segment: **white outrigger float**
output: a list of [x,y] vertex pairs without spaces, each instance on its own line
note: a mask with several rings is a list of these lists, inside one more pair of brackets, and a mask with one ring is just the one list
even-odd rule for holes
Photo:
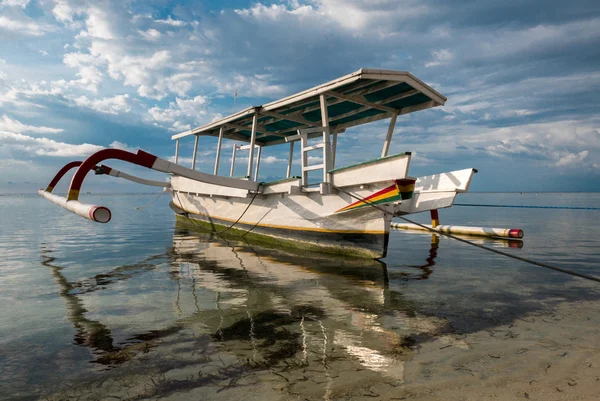
[[[72,212],[97,222],[108,222],[111,217],[108,208],[80,203],[78,197],[82,182],[89,171],[121,177],[146,185],[167,186],[172,193],[171,206],[179,220],[218,232],[241,233],[247,236],[280,241],[294,247],[376,258],[386,255],[392,217],[432,210],[432,218],[437,215],[437,209],[451,207],[457,194],[467,191],[476,169],[467,169],[416,178],[407,175],[412,153],[388,154],[397,116],[444,105],[446,98],[408,72],[362,69],[349,75],[262,106],[251,107],[201,127],[173,136],[176,141],[175,164],[140,150],[137,154],[115,149],[105,149],[94,154],[83,162],[73,162],[64,167],[41,195]],[[348,128],[383,119],[390,119],[380,158],[348,166],[336,167],[337,138]],[[286,172],[280,181],[258,182],[262,148],[267,146],[289,146],[289,157]],[[151,181],[128,175],[97,163],[113,158],[171,174],[170,183]],[[213,136],[218,138],[214,174],[195,171],[199,136]],[[234,144],[229,176],[218,176],[223,139],[249,143],[245,145]],[[191,168],[179,165],[179,142],[188,137],[196,139]],[[58,180],[70,169],[78,166],[66,198],[51,193]],[[236,158],[240,150],[248,150],[247,176],[240,178],[233,177]],[[291,176],[295,143],[300,147],[301,177]],[[309,153],[318,154],[319,164],[309,164]],[[316,181],[309,180],[309,172],[321,172]]]

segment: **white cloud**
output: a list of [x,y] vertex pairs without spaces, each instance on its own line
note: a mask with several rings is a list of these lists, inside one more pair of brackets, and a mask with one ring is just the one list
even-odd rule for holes
[[43,50],[39,50],[39,53],[43,55],[44,56],[48,56],[49,54],[47,51]]
[[425,67],[433,67],[448,64],[452,60],[454,56],[452,52],[448,49],[442,49],[440,50],[434,51],[431,53],[433,60],[429,62],[425,63]]
[[123,95],[119,95],[112,97],[97,99],[90,99],[85,96],[81,96],[72,100],[80,107],[86,107],[102,113],[113,114],[119,114],[122,112],[131,112],[131,107],[129,103],[129,97],[128,93]]
[[17,133],[4,131],[0,131],[0,139],[3,145],[19,152],[25,152],[42,156],[73,157],[83,156],[85,157],[104,148],[100,146],[85,143],[76,145],[55,141],[44,137],[37,138]]
[[54,128],[42,126],[37,126],[27,125],[22,123],[17,120],[14,120],[5,115],[0,119],[0,130],[13,132],[18,133],[41,133],[39,134],[48,133],[59,133],[65,131],[62,129]]
[[124,143],[117,141],[113,141],[109,146],[110,148],[124,150],[132,153],[136,153],[139,148],[140,147],[131,147]]
[[52,28],[46,25],[39,24],[29,19],[12,19],[5,16],[0,16],[0,30],[5,30],[30,36],[41,36],[52,29]]
[[115,36],[112,29],[110,21],[111,21],[110,17],[106,10],[95,7],[92,7],[87,10],[88,17],[86,21],[87,31],[88,34],[93,37],[103,39],[114,39]]
[[187,23],[183,21],[179,20],[173,20],[169,15],[167,19],[159,20],[155,20],[156,23],[168,25],[177,27],[181,27],[187,25]]
[[4,0],[0,1],[0,7],[5,7],[3,6],[10,7],[8,6],[20,7],[24,9],[26,8],[30,1],[31,0]]
[[82,13],[84,11],[78,7],[74,7],[70,4],[68,0],[54,0],[55,5],[52,12],[56,20],[63,23],[69,27],[74,28],[81,28],[81,23],[77,21],[73,21],[75,16]]
[[556,164],[556,166],[571,166],[575,164],[578,164],[583,161],[588,157],[589,153],[589,151],[585,150],[576,154],[574,153],[570,153],[560,158]]
[[163,109],[155,106],[149,109],[148,112],[152,120],[163,125],[170,125],[169,130],[179,132],[185,131],[190,129],[191,125],[185,122],[199,122],[199,117],[205,115],[208,102],[207,97],[201,96],[197,96],[189,99],[176,98],[176,101],[170,103],[168,108]]
[[287,159],[279,158],[278,158],[275,156],[268,156],[266,157],[261,157],[261,163],[269,164],[280,163],[287,163],[288,161]]
[[156,41],[160,39],[161,37],[161,32],[155,29],[149,29],[146,31],[138,30],[138,31],[143,38],[150,41]]

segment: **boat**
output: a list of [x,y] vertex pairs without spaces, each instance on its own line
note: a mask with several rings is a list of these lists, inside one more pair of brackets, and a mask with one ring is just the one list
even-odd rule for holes
[[[348,75],[264,105],[251,107],[197,128],[172,136],[175,143],[174,163],[141,150],[135,153],[117,149],[104,149],[92,155],[82,162],[76,161],[63,167],[45,190],[38,191],[42,196],[72,212],[94,221],[104,223],[112,218],[107,207],[82,203],[78,199],[83,180],[89,171],[127,179],[145,185],[166,187],[172,194],[171,206],[179,221],[192,227],[256,238],[282,246],[370,258],[381,258],[386,255],[392,217],[428,211],[437,217],[437,209],[451,207],[457,194],[467,191],[476,170],[471,168],[414,178],[408,174],[412,152],[388,154],[398,116],[445,105],[447,98],[408,72],[372,69],[361,69]],[[380,157],[345,166],[336,166],[338,138],[349,129],[385,119],[390,120],[386,132],[368,131],[373,139],[384,136]],[[271,146],[285,147],[288,155],[287,166],[280,179],[263,183],[258,180],[262,149]],[[109,159],[116,159],[171,174],[169,182],[153,181],[129,175],[99,163]],[[212,174],[196,170],[199,136],[216,137],[217,151]],[[180,164],[179,144],[187,138],[195,141],[191,169]],[[51,192],[60,179],[72,168],[77,168],[66,198]],[[225,148],[224,140],[233,142],[229,174],[219,175],[220,162]],[[236,178],[233,171],[243,152],[248,156],[244,175]],[[292,176],[292,165],[300,162],[300,176]]]

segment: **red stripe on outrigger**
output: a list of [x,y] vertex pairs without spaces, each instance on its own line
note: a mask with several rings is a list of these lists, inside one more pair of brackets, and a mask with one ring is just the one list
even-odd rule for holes
[[105,149],[97,152],[88,157],[79,167],[76,172],[71,181],[69,189],[68,198],[70,200],[74,200],[78,199],[78,194],[84,179],[88,172],[95,168],[96,164],[107,159],[117,159],[139,165],[151,169],[157,158],[156,156],[140,150],[136,154],[118,149]]
[[51,192],[58,183],[63,176],[70,170],[81,165],[83,163],[80,161],[74,161],[65,165],[55,176],[49,184],[46,189],[47,192]]

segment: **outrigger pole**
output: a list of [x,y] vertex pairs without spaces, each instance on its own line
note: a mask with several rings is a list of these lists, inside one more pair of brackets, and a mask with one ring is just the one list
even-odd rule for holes
[[[89,172],[93,170],[98,174],[104,174],[122,178],[145,185],[165,187],[170,187],[169,183],[144,179],[126,174],[104,165],[98,167],[97,164],[108,159],[114,159],[124,161],[164,173],[172,173],[187,178],[212,184],[244,189],[252,191],[258,191],[259,183],[252,181],[240,180],[228,177],[219,177],[201,172],[178,165],[141,150],[134,153],[118,149],[104,149],[93,154],[84,161],[77,161],[71,162],[64,166],[56,175],[45,190],[40,189],[38,193],[52,202],[80,216],[99,223],[107,223],[111,218],[111,213],[109,209],[103,206],[92,205],[81,202],[78,199],[83,181]],[[77,169],[69,186],[67,197],[52,194],[53,189],[67,172],[77,166]]]

